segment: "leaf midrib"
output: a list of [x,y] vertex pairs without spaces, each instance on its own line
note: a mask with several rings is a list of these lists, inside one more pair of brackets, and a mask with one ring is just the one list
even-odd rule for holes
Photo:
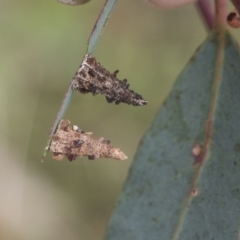
[[218,92],[222,79],[222,72],[224,60],[224,51],[226,35],[226,31],[224,26],[217,26],[216,32],[217,38],[217,52],[215,66],[215,70],[212,88],[211,100],[208,115],[206,121],[203,146],[202,147],[202,152],[199,160],[196,167],[192,183],[187,196],[184,202],[182,209],[180,210],[180,214],[174,231],[171,240],[177,240],[180,234],[186,213],[189,205],[194,197],[191,194],[191,190],[196,187],[198,181],[200,177],[200,174],[204,164],[207,160],[210,153],[211,139],[212,135],[212,131],[217,104],[218,96]]

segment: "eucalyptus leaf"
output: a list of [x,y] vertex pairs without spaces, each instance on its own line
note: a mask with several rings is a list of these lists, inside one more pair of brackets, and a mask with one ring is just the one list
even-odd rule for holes
[[56,0],[59,2],[70,5],[81,5],[86,3],[90,1],[91,0]]
[[215,30],[197,51],[177,80],[169,96],[162,106],[140,143],[117,206],[110,221],[106,234],[105,240],[209,240],[238,240],[240,225],[240,56],[237,44],[228,33],[219,33]]

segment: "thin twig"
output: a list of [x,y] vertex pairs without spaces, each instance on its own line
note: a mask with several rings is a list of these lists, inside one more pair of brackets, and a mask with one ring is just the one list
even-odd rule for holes
[[215,21],[215,14],[213,9],[211,5],[209,0],[198,0],[196,4],[197,7],[200,13],[205,21],[205,23],[208,29],[212,29],[214,27]]
[[50,144],[51,144],[51,140],[55,132],[58,125],[58,124],[63,117],[71,101],[73,96],[73,92],[74,92],[71,87],[71,82],[68,89],[68,91],[66,93],[64,98],[60,107],[60,109],[57,115],[52,128],[51,129],[51,133],[50,131],[49,138],[47,144],[47,146],[45,147],[42,159],[43,162],[43,160],[46,156],[49,150]]
[[[92,53],[100,37],[102,30],[106,24],[107,21],[117,1],[118,0],[106,0],[106,2],[94,26],[88,42],[88,47],[87,51],[88,53]],[[49,139],[48,140],[47,145],[44,149],[42,160],[43,161],[47,154],[51,143],[52,137],[55,132],[58,125],[60,121],[64,116],[66,112],[68,107],[70,104],[73,97],[74,92],[72,88],[72,80],[71,82],[66,93],[61,105],[60,109],[54,122],[53,126],[49,135]]]
[[240,14],[240,0],[231,0],[232,3],[235,7],[238,12],[239,16]]
[[118,0],[107,0],[95,24],[91,34],[88,41],[88,48],[87,52],[90,53],[92,53],[95,48],[96,44],[97,44],[99,39],[101,35],[101,33],[107,21],[110,16],[115,5],[117,1]]

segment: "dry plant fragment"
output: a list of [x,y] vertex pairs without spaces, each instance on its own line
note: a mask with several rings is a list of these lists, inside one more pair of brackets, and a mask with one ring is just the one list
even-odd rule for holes
[[58,128],[52,139],[50,149],[53,153],[53,159],[57,160],[61,160],[64,158],[64,154],[70,161],[77,159],[77,156],[87,156],[91,160],[98,158],[111,158],[119,160],[124,160],[128,158],[121,150],[110,145],[110,141],[103,138],[97,140],[91,137],[92,133],[80,131],[74,124],[74,127],[70,127],[70,120],[61,120],[58,126]]
[[117,70],[113,73],[111,73],[101,66],[90,54],[86,54],[81,65],[80,66],[72,82],[72,89],[78,90],[82,93],[90,93],[90,92],[94,95],[99,94],[99,93],[106,96],[106,99],[109,103],[114,102],[118,104],[122,102],[135,106],[142,106],[147,104],[147,101],[142,98],[142,96],[129,89],[129,85],[126,79],[122,81],[117,79],[117,74],[119,71]]

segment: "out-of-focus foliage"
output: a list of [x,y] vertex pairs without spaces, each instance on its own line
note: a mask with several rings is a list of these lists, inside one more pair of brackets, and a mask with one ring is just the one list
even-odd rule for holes
[[151,121],[161,103],[168,93],[175,79],[195,49],[205,37],[205,31],[198,15],[193,6],[182,8],[169,12],[161,12],[138,1],[119,1],[93,55],[110,71],[120,69],[119,77],[128,79],[132,88],[144,96],[149,102],[146,107],[135,107],[124,105],[107,104],[103,96],[82,95],[76,93],[67,113],[66,117],[86,131],[91,131],[97,136],[112,140],[113,145],[120,147],[129,157],[129,161],[121,162],[110,160],[87,161],[86,157],[73,162],[54,162],[49,155],[42,165],[40,160],[49,130],[53,122],[69,83],[76,71],[86,51],[88,38],[97,17],[105,1],[91,1],[87,4],[79,7],[70,7],[55,1],[8,0],[10,1],[0,1],[0,29],[1,33],[0,76],[1,83],[0,94],[1,170],[6,174],[0,174],[1,190],[0,209],[1,239],[43,239],[88,239],[95,240],[102,238],[113,207],[127,173],[132,158],[141,137]]

